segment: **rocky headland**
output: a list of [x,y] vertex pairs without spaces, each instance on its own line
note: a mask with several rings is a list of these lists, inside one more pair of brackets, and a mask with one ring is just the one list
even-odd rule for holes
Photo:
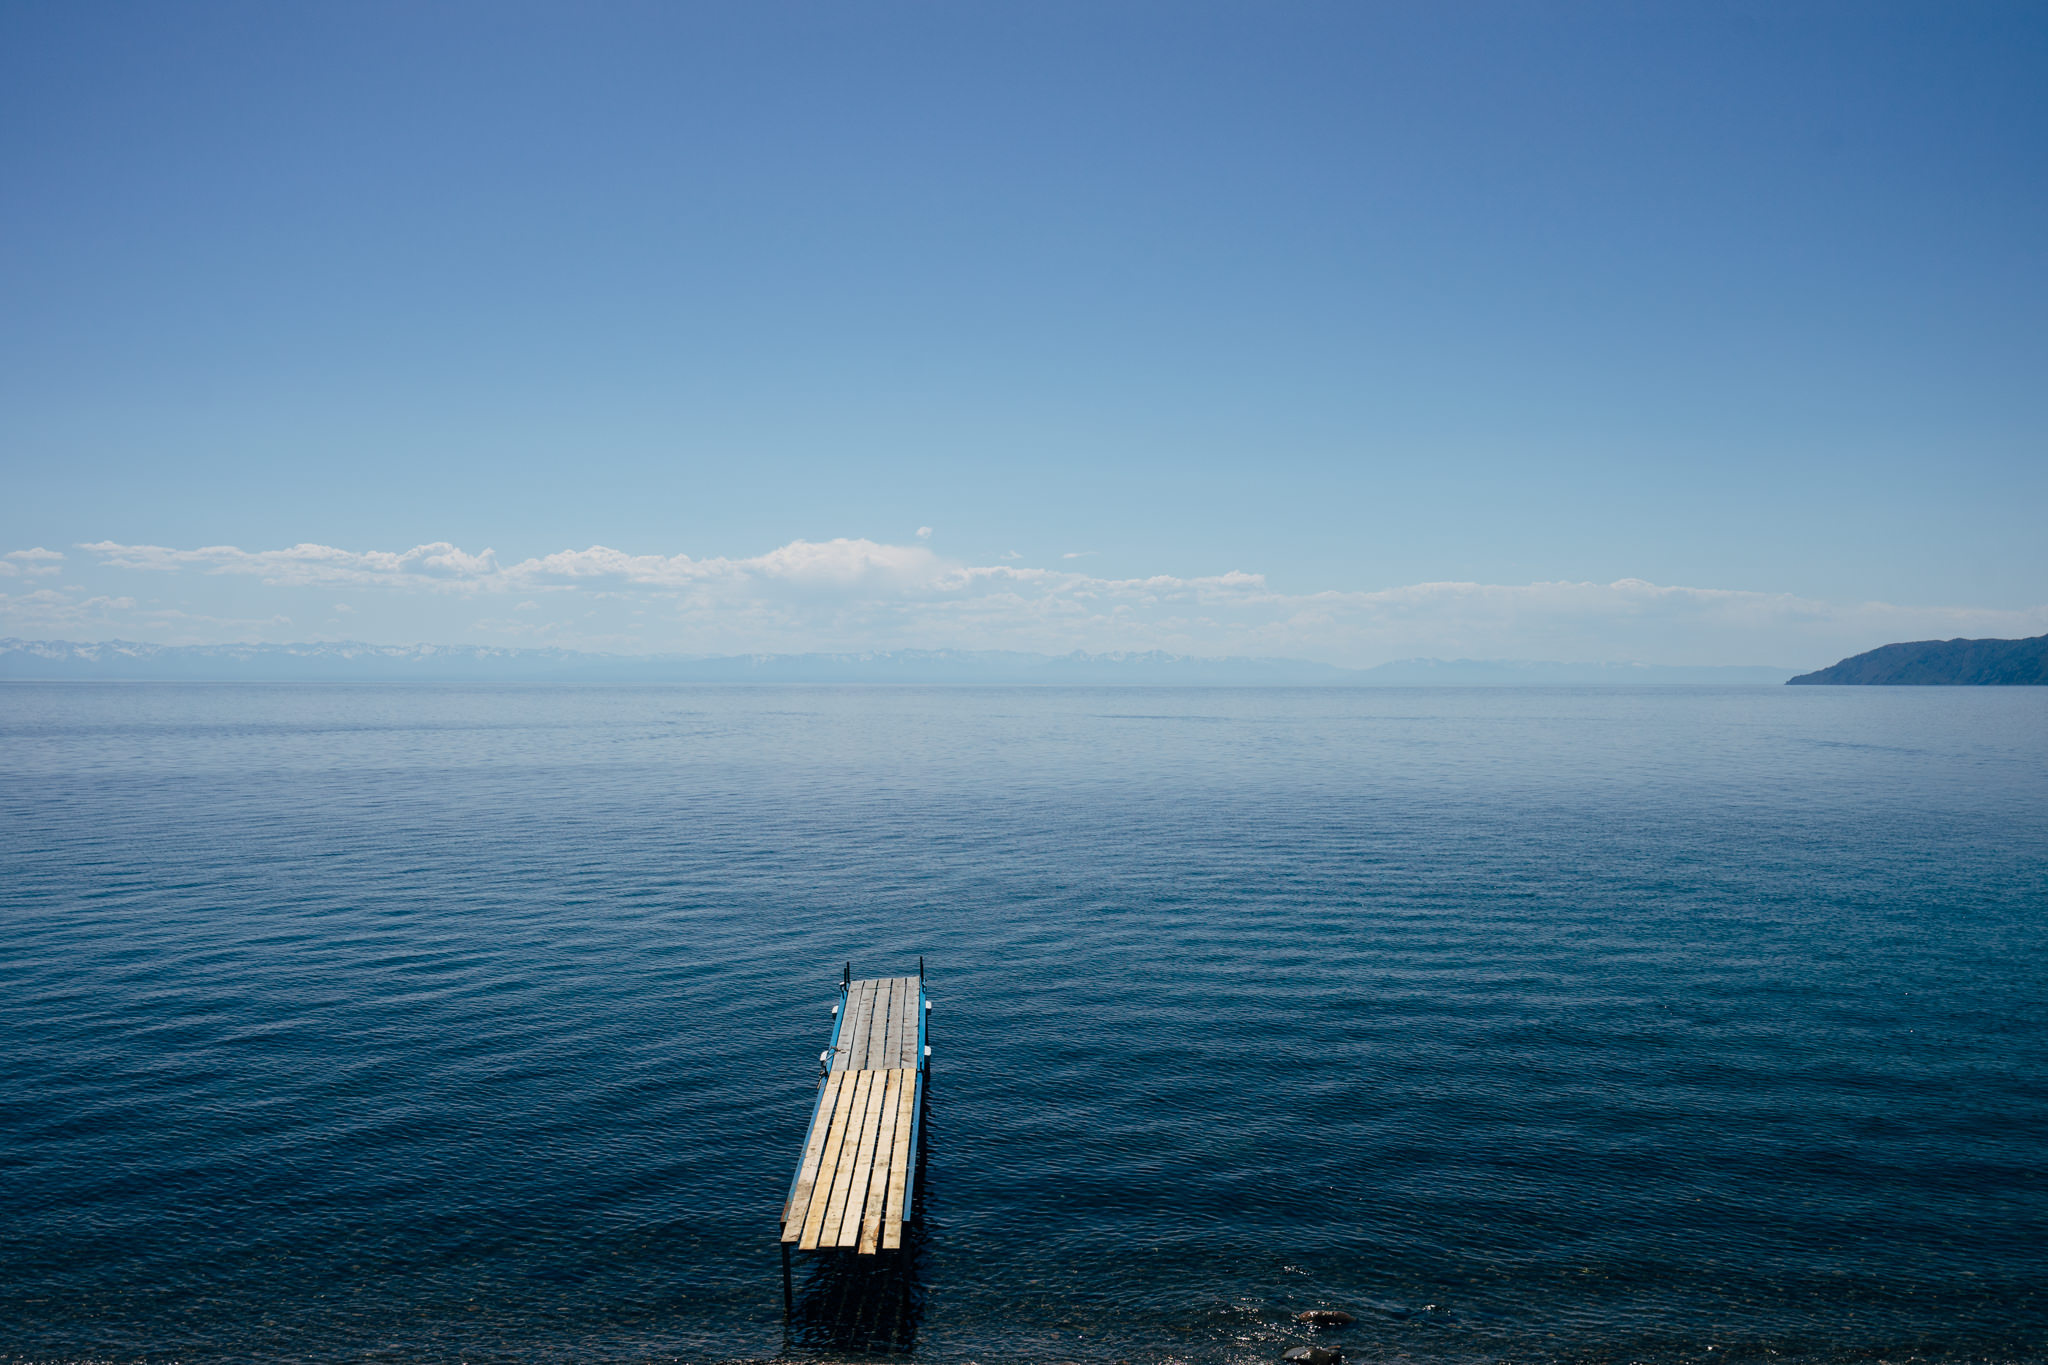
[[2048,685],[2048,635],[2019,639],[1958,639],[1890,644],[1847,658],[1829,667],[1789,679],[1789,685]]

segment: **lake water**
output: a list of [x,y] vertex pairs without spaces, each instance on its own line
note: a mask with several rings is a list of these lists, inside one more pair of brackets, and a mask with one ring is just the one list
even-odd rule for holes
[[[1307,1306],[1346,1307],[1360,1322],[1322,1338],[1360,1361],[2048,1360],[2048,689],[1247,690],[0,685],[0,1360],[607,1361],[844,1357],[888,1345],[929,1361],[1276,1361]],[[812,1269],[786,1342],[775,1219],[805,1126],[839,975],[911,972],[922,953],[936,1007],[918,1246],[900,1280]]]

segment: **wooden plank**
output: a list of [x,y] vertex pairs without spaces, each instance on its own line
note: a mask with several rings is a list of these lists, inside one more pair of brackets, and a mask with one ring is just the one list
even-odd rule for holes
[[[887,1074],[883,1071],[869,1071],[861,1074],[871,1080],[867,1107],[850,1181],[850,1192],[841,1215],[837,1245],[848,1249],[858,1244],[862,1212],[870,1184]],[[832,1217],[832,1211],[828,1210],[828,1227]]]
[[815,1246],[824,1224],[824,1216],[844,1139],[844,1134],[852,1119],[852,1108],[856,1089],[853,1076],[843,1076],[826,1142],[822,1149],[820,1163],[810,1200],[800,1227],[799,1249],[809,1249]]
[[798,1241],[833,1119],[845,1073],[833,1073],[826,1077],[803,1152],[792,1194],[783,1216],[783,1241]]
[[903,1045],[895,1066],[916,1068],[923,1011],[921,983],[917,978],[909,978],[908,1002]]
[[833,1173],[825,1198],[814,1197],[806,1219],[799,1249],[812,1250],[821,1244],[836,1245],[837,1228],[851,1180],[850,1164],[857,1143],[846,1141],[850,1129],[857,1139],[857,1125],[864,1115],[870,1073],[854,1073],[855,1084],[842,1087],[842,1095],[848,1096],[841,1114],[835,1118],[834,1127],[821,1166],[820,1182],[824,1181],[823,1171],[829,1168]]
[[903,1238],[903,1215],[910,1164],[916,1157],[910,1150],[917,1087],[915,1070],[898,1071],[897,1103],[898,1107],[889,1164],[889,1176],[881,1243],[883,1249],[900,1249]]
[[890,1068],[899,1067],[906,1010],[904,999],[904,982],[900,979],[890,982],[890,1015],[880,1067]]
[[869,1006],[864,1034],[865,1048],[860,1068],[870,1070],[879,1069],[875,1050],[874,1041],[880,1028],[886,1021],[887,1001],[883,982],[878,980],[870,983],[868,997]]
[[883,1070],[888,1068],[889,1045],[900,1023],[897,1013],[897,981],[892,978],[881,983],[881,996],[887,1003],[886,1016],[877,1019],[881,1026],[876,1032],[874,1047],[870,1062],[871,1069]]
[[893,1069],[883,1073],[886,1078],[868,1191],[865,1203],[858,1247],[859,1254],[874,1254],[878,1248],[885,1208],[888,1180],[893,1158],[893,1141],[897,1116],[901,1071]]
[[855,982],[849,989],[844,1007],[847,1015],[839,1035],[839,1047],[833,1063],[834,1070],[857,1070],[863,1067],[859,1055],[865,1038],[864,1007],[873,1000],[869,982]]
[[844,1219],[846,1202],[859,1199],[861,1190],[857,1178],[858,1149],[874,1087],[872,1072],[858,1072],[849,1083],[856,1088],[856,1097],[850,1109],[834,1180],[816,1245],[820,1249],[831,1249],[837,1247],[839,1231]]
[[872,1000],[866,1034],[867,1045],[863,1065],[864,1069],[879,1070],[877,1040],[885,1030],[888,1006],[887,981],[877,980],[871,983]]
[[866,1059],[862,1064],[866,1069],[877,1070],[884,1069],[883,1053],[886,1037],[890,998],[890,982],[877,980],[875,984],[875,1002],[870,1015]]

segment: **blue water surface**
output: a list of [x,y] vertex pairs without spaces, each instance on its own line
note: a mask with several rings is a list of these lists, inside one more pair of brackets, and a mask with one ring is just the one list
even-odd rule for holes
[[[2048,1360],[2048,689],[1689,688],[1356,690],[9,685],[0,701],[0,1359],[49,1361],[597,1361],[837,1358],[890,1348],[933,1361],[1269,1361],[1311,1335],[1364,1361]],[[888,1330],[863,1336],[863,1298],[896,1291],[800,1259],[797,1319],[785,1325],[775,1219],[804,1128],[839,975],[909,972],[922,954],[935,1007],[920,1228]],[[1341,1306],[1359,1323],[1314,1334],[1296,1312]]]

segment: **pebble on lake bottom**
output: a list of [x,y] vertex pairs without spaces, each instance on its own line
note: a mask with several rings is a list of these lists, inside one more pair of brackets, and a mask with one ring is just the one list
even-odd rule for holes
[[1310,1345],[1299,1345],[1284,1351],[1281,1359],[1301,1365],[1334,1365],[1342,1359],[1342,1353],[1332,1349]]

